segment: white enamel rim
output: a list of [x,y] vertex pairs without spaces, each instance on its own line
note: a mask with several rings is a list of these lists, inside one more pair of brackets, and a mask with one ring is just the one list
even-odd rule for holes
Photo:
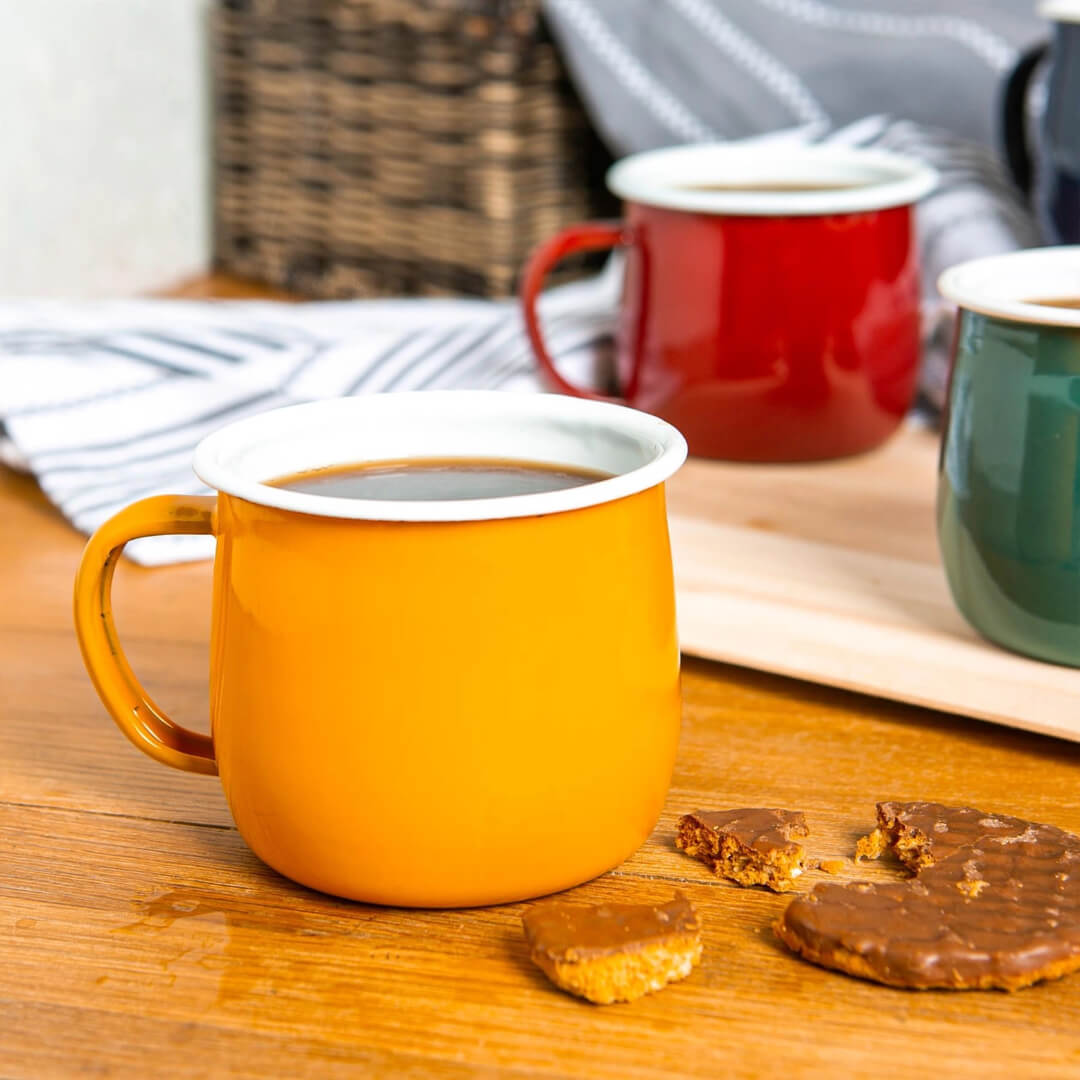
[[[829,146],[743,146],[724,144],[700,144],[643,152],[623,159],[609,169],[606,180],[609,189],[623,200],[675,210],[741,216],[803,216],[863,212],[913,204],[934,189],[938,179],[936,171],[907,157],[883,151]],[[847,190],[772,192],[729,190],[704,192],[689,190],[687,185],[708,183],[740,184],[785,183],[858,184]]]
[[[195,450],[194,471],[206,485],[255,504],[316,516],[343,519],[412,522],[453,522],[506,519],[558,513],[611,502],[663,483],[683,464],[688,450],[683,436],[664,420],[626,407],[559,395],[472,391],[443,391],[376,395],[319,401],[261,413],[232,423],[204,438]],[[329,465],[417,457],[456,456],[460,454],[540,461],[617,472],[609,479],[555,492],[486,499],[445,501],[392,501],[339,498],[283,490],[266,482],[296,472]]]
[[1080,244],[1060,247],[1040,248],[980,258],[957,265],[944,272],[938,279],[938,288],[942,295],[964,309],[999,318],[1051,326],[1080,327],[1080,309],[1055,308],[1029,302],[1034,299],[1050,299],[1080,296]]
[[1047,0],[1037,6],[1037,11],[1039,15],[1050,20],[1061,22],[1080,22],[1080,2],[1076,0]]

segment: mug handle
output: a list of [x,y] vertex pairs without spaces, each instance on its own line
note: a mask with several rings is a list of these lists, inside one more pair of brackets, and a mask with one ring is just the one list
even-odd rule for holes
[[561,392],[586,399],[625,404],[625,398],[605,395],[571,383],[556,369],[543,338],[536,309],[536,302],[546,276],[557,262],[575,253],[596,251],[630,245],[633,241],[627,226],[622,221],[594,221],[569,225],[535,250],[530,257],[525,269],[520,290],[520,301],[527,333],[540,368]]
[[183,770],[213,775],[217,773],[212,737],[178,726],[156,705],[134,675],[119,644],[112,613],[111,587],[116,564],[127,542],[138,537],[168,534],[213,534],[216,497],[167,495],[141,499],[109,519],[94,533],[84,549],[74,585],[74,623],[85,666],[101,700],[121,730],[133,744],[158,761]]
[[1026,107],[1028,87],[1039,64],[1048,53],[1049,45],[1041,42],[1022,55],[1007,79],[1002,96],[1002,135],[1006,161],[1014,182],[1024,196],[1030,196],[1032,183],[1032,165],[1028,149],[1026,126]]

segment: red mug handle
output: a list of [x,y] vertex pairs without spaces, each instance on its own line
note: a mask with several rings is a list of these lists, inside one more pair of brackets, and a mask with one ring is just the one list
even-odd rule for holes
[[622,221],[594,221],[570,225],[535,250],[526,265],[520,290],[520,298],[526,330],[539,366],[556,387],[564,393],[592,400],[626,402],[621,398],[613,398],[573,384],[564,378],[556,368],[544,342],[536,310],[536,301],[548,272],[561,260],[575,253],[603,250],[632,243],[629,229]]

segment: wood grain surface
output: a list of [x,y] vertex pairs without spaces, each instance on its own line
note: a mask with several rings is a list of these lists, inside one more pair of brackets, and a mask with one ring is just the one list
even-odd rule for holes
[[[684,733],[671,796],[652,839],[621,868],[571,893],[576,900],[664,900],[681,887],[701,909],[705,924],[705,958],[688,980],[629,1006],[592,1007],[555,991],[526,958],[518,905],[454,913],[379,909],[335,900],[295,886],[258,863],[233,829],[217,780],[167,770],[132,749],[104,714],[82,669],[70,626],[69,587],[82,543],[27,479],[0,475],[0,977],[0,1077],[174,1076],[503,1076],[1005,1076],[1074,1077],[1080,1073],[1080,977],[1011,994],[902,993],[819,970],[787,954],[768,929],[784,898],[724,884],[672,848],[676,815],[699,806],[780,805],[807,811],[816,856],[848,856],[880,797],[925,797],[984,806],[1080,829],[1080,746],[698,660],[686,664]],[[123,564],[116,578],[118,622],[133,664],[156,696],[183,721],[204,725],[210,566],[199,564],[150,571]],[[881,878],[898,873],[885,865],[858,873]]]
[[691,459],[668,485],[682,647],[690,653],[1080,741],[1080,671],[1012,654],[982,639],[966,623],[952,601],[939,559],[934,512],[938,442],[936,433],[909,426],[874,454],[810,465],[756,467]]
[[[335,900],[292,884],[260,864],[235,833],[217,780],[166,770],[130,747],[104,713],[84,673],[71,629],[70,586],[82,543],[30,481],[0,469],[0,1075],[5,1080],[76,1077],[606,1077],[1012,1077],[1071,1078],[1080,1075],[1080,975],[1010,994],[897,991],[817,969],[787,954],[768,928],[786,900],[766,892],[727,885],[672,848],[676,816],[691,808],[773,804],[807,811],[815,857],[848,856],[881,797],[922,797],[976,805],[1080,829],[1080,745],[714,663],[690,659],[684,667],[684,729],[671,795],[651,840],[621,868],[571,892],[573,900],[666,900],[679,887],[699,906],[705,923],[703,961],[687,980],[631,1005],[593,1007],[557,992],[529,962],[519,924],[525,904],[450,913],[382,909]],[[122,562],[115,587],[118,626],[132,663],[155,697],[184,723],[205,727],[210,565],[205,563],[147,571]],[[848,862],[840,878],[897,876],[892,864],[856,869]],[[804,508],[802,529],[834,528]]]
[[294,302],[300,299],[296,295],[274,287],[257,283],[223,273],[213,273],[206,275],[198,276],[175,284],[163,292],[163,296],[176,299],[220,299],[225,300],[236,299],[241,300],[252,299]]

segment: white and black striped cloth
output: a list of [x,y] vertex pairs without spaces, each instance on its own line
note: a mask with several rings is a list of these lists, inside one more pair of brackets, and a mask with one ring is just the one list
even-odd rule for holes
[[[196,442],[218,426],[255,412],[322,397],[439,388],[542,390],[515,301],[397,300],[299,304],[169,301],[0,303],[0,435],[8,438],[0,454],[32,470],[50,498],[80,531],[90,532],[120,508],[141,497],[160,492],[193,493],[203,490],[189,467]],[[932,285],[939,271],[962,259],[1037,243],[1033,221],[1016,199],[992,153],[975,144],[910,124],[871,117],[831,135],[830,140],[885,147],[923,158],[939,168],[944,184],[920,208],[918,222],[926,279],[926,354],[922,386],[925,401],[939,404],[945,378],[944,317]],[[553,290],[543,298],[541,312],[551,350],[569,377],[598,387],[610,378],[613,330],[620,284],[617,260],[599,278]],[[148,565],[210,556],[213,542],[204,537],[154,537],[132,543],[128,554]],[[813,134],[801,129],[766,138],[806,142]]]

